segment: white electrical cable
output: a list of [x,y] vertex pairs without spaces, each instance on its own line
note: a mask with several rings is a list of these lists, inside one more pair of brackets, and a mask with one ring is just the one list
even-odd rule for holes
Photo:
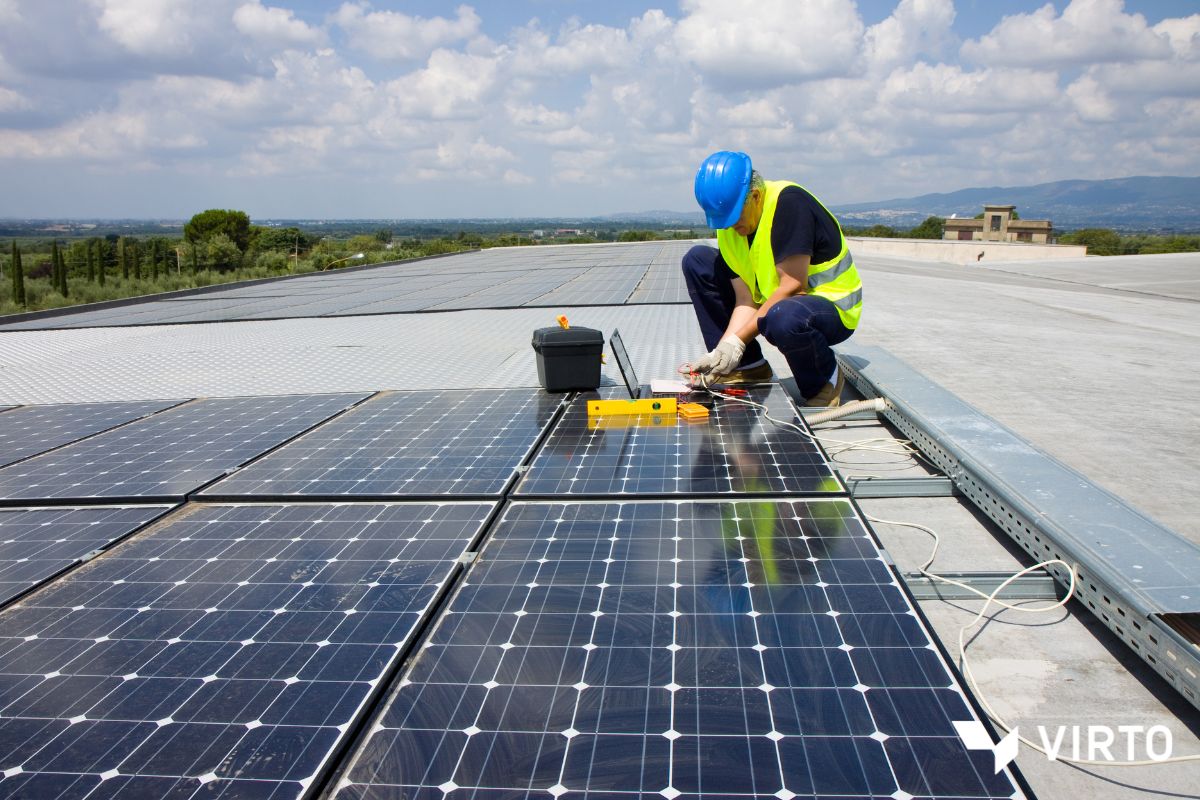
[[[1076,568],[1061,559],[1051,559],[1020,570],[1002,582],[990,595],[964,583],[928,571],[936,557],[941,537],[932,529],[921,524],[876,518],[863,513],[870,522],[914,528],[933,536],[934,544],[929,559],[917,570],[926,577],[962,588],[983,598],[985,602],[971,621],[960,628],[958,638],[959,658],[968,688],[994,723],[1008,733],[1014,728],[998,714],[987,699],[976,681],[967,656],[966,633],[984,618],[989,608],[994,604],[1006,609],[1026,613],[1040,613],[1064,608],[1073,596],[1076,588]],[[997,599],[999,594],[1012,583],[1024,575],[1056,564],[1060,565],[1070,573],[1070,580],[1066,595],[1059,601],[1038,607],[1016,606]],[[1085,766],[1123,767],[1200,761],[1200,754],[1168,757],[1160,760],[1110,761],[1074,758],[1056,754],[1055,760]],[[1035,751],[1050,755],[1041,745],[1018,734],[1017,739]]]
[[[773,423],[793,430],[824,447],[831,458],[836,461],[839,455],[853,451],[868,451],[927,460],[924,455],[910,441],[897,439],[890,437],[878,437],[860,440],[847,440],[826,436],[816,436],[798,425],[770,416],[765,405],[742,397],[727,394],[709,387],[705,387],[706,391],[713,396],[757,408],[764,412],[762,416]],[[904,461],[860,462],[854,464],[861,466],[900,466]]]

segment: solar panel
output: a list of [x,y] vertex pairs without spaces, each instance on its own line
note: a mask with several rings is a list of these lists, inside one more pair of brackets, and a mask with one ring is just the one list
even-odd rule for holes
[[437,596],[493,506],[485,503],[203,506],[132,539],[0,615],[0,795],[7,797],[222,797],[283,799],[298,797],[311,786],[373,696],[380,679],[402,655],[415,626]]
[[[732,401],[715,400],[708,419],[694,424],[672,415],[588,417],[585,399],[599,395],[590,394],[571,402],[515,491],[522,496],[590,495],[595,496],[661,494],[680,495],[710,495],[724,493],[837,493],[843,489],[817,447],[802,433],[767,421],[762,410]],[[748,398],[765,405],[772,417],[800,424],[792,403],[780,386],[752,388]],[[624,392],[603,389],[600,396],[621,397]]]
[[204,495],[227,499],[237,497],[375,497],[452,495],[497,496],[505,488],[561,403],[560,398],[527,389],[508,390],[432,391],[405,392],[377,397],[330,423],[319,428],[209,488]]
[[172,505],[143,505],[130,507],[49,508],[21,508],[0,510],[0,606],[90,554],[107,546],[167,512]]
[[991,753],[967,751],[951,722],[976,718],[848,500],[816,499],[810,501],[518,503],[511,506],[346,773],[338,798],[441,797],[649,796],[836,797],[1020,798],[1010,773],[993,774]]
[[26,458],[179,404],[180,400],[171,401],[68,404],[26,406],[0,416],[0,467]]
[[370,395],[364,394],[334,394],[210,399],[194,402],[1,469],[0,474],[0,499],[11,501],[80,500],[95,498],[135,498],[151,500],[176,500]]

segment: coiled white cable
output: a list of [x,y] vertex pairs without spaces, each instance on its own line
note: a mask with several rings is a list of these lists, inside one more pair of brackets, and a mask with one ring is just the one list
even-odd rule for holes
[[[958,636],[958,654],[961,667],[968,688],[992,721],[1007,733],[1014,728],[996,712],[975,679],[967,654],[966,633],[984,619],[991,605],[998,605],[1003,609],[1026,613],[1041,613],[1064,608],[1073,597],[1076,586],[1076,567],[1061,559],[1052,559],[1025,568],[1013,574],[1001,583],[989,594],[962,582],[931,572],[929,568],[936,558],[940,537],[932,528],[915,523],[883,519],[864,514],[870,522],[913,528],[926,532],[934,538],[934,545],[929,557],[917,571],[930,579],[959,587],[984,599],[984,603],[971,621],[960,628]],[[1005,588],[1024,575],[1058,564],[1068,571],[1070,579],[1065,596],[1054,603],[1034,607],[1014,605],[997,599]],[[1113,767],[1122,766],[1148,766],[1158,764],[1200,761],[1200,754],[1168,757],[1156,760],[1112,761],[1075,758],[1056,754],[1053,759],[1077,765]],[[1018,734],[1017,739],[1035,751],[1051,756],[1040,744]]]

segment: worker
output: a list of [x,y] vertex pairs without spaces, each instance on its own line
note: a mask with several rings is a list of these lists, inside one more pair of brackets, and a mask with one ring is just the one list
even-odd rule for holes
[[698,383],[748,384],[770,381],[774,376],[757,340],[759,334],[783,353],[807,406],[839,406],[844,380],[831,346],[846,340],[858,326],[862,307],[862,284],[838,222],[823,204],[803,187],[789,181],[765,181],[744,152],[719,151],[706,158],[698,170],[694,185],[695,197],[705,213],[709,227],[716,230],[719,249],[701,245],[691,248],[683,260],[684,277],[709,353],[679,368],[681,372],[694,373]]

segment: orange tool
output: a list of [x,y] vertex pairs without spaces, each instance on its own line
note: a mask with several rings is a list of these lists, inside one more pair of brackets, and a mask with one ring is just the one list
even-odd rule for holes
[[564,329],[569,329],[569,325],[568,318],[564,315],[560,315],[556,317],[556,319],[559,325]]

